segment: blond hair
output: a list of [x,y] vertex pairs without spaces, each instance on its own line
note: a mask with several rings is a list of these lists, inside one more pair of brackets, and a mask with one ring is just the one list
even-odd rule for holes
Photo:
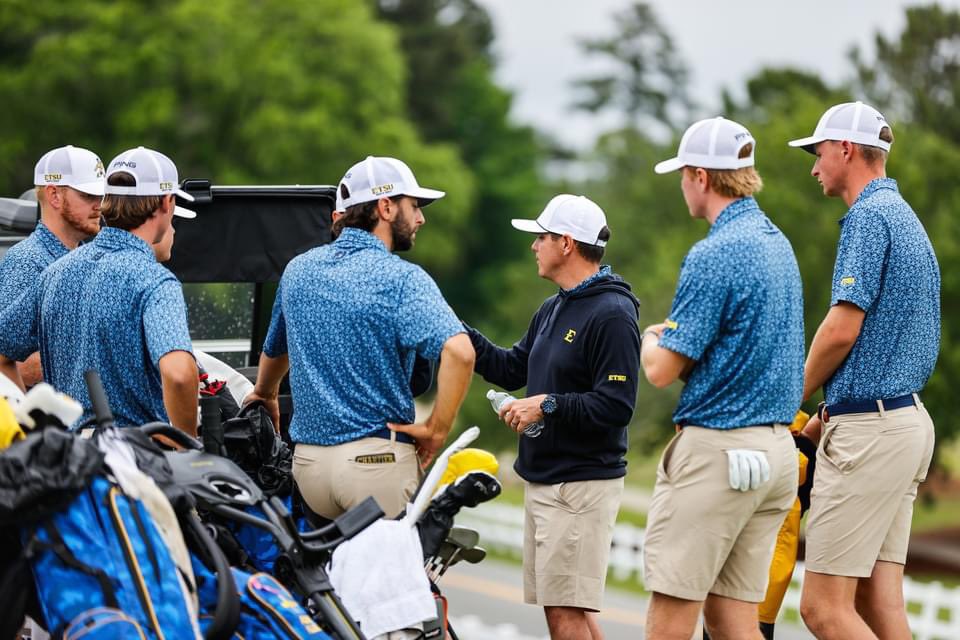
[[[731,198],[740,198],[750,196],[760,191],[763,186],[763,182],[759,174],[753,166],[736,169],[721,170],[713,169],[704,169],[707,171],[710,188],[719,195]],[[748,143],[739,151],[738,158],[747,158],[753,150],[753,143]],[[696,168],[688,166],[683,170],[694,172]]]

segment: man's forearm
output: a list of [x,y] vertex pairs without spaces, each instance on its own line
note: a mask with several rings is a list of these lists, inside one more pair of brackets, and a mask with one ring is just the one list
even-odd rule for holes
[[177,350],[169,353],[160,358],[159,365],[164,406],[171,424],[192,436],[197,436],[197,419],[199,384],[197,365],[191,353]]
[[253,393],[262,398],[274,398],[278,395],[280,383],[289,369],[289,358],[288,354],[282,354],[275,357],[271,357],[262,352],[259,361],[257,379]]
[[433,409],[427,422],[432,428],[445,436],[450,430],[468,389],[473,372],[475,353],[472,345],[466,334],[457,334],[446,342],[442,351],[437,377],[437,393]]
[[181,384],[168,384],[163,386],[163,401],[169,418],[172,425],[196,438],[197,429],[198,385]]
[[807,400],[821,387],[826,383],[847,357],[855,344],[861,330],[864,314],[862,310],[848,303],[841,303],[832,307],[818,329],[811,345],[804,369],[803,401]]

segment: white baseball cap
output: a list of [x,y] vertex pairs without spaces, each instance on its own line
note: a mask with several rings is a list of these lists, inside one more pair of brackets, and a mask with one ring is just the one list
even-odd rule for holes
[[35,186],[51,185],[56,186],[67,186],[87,194],[100,196],[104,194],[105,170],[102,162],[96,154],[86,149],[69,145],[46,152],[35,166]]
[[[159,152],[141,146],[122,152],[111,161],[107,171],[106,180],[116,173],[125,172],[133,176],[136,184],[132,186],[123,186],[106,184],[104,189],[106,194],[117,195],[148,196],[164,196],[173,194],[188,201],[193,201],[195,197],[179,188],[178,171],[170,158]],[[176,206],[173,215],[185,218],[194,218],[197,214],[191,210]]]
[[554,233],[560,235],[569,234],[575,240],[586,244],[603,247],[607,241],[599,239],[600,232],[606,225],[606,218],[602,209],[592,201],[582,195],[560,194],[551,199],[536,220],[522,219],[514,219],[510,221],[514,228],[526,232],[538,234],[545,233]]
[[890,151],[891,143],[880,139],[879,135],[883,127],[890,127],[882,114],[870,105],[858,101],[835,105],[826,111],[820,119],[812,136],[790,141],[788,146],[801,148],[810,153],[815,153],[814,148],[816,144],[827,140],[836,141],[846,140],[852,142],[880,148],[886,151]]
[[[658,174],[663,174],[677,170],[687,166],[718,170],[730,170],[753,166],[756,143],[753,137],[747,129],[738,123],[721,117],[699,120],[689,127],[682,136],[676,157],[660,162],[653,169]],[[741,149],[749,143],[753,145],[749,155],[743,158],[739,157]]]
[[[409,167],[403,162],[394,158],[369,156],[351,167],[344,176],[338,186],[338,211],[343,211],[355,205],[377,200],[386,197],[408,196],[417,199],[420,207],[426,206],[432,202],[445,196],[445,192],[421,187]],[[343,195],[343,186],[348,193]]]

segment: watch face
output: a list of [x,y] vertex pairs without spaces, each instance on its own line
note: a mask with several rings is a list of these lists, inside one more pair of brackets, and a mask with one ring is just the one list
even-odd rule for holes
[[552,414],[556,410],[557,406],[556,400],[552,395],[548,395],[541,403],[541,410],[546,414]]

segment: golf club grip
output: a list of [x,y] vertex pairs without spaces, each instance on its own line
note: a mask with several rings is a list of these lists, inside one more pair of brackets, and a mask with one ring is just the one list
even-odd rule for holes
[[96,370],[91,369],[84,372],[84,377],[97,425],[103,427],[113,426],[114,420],[100,376]]

